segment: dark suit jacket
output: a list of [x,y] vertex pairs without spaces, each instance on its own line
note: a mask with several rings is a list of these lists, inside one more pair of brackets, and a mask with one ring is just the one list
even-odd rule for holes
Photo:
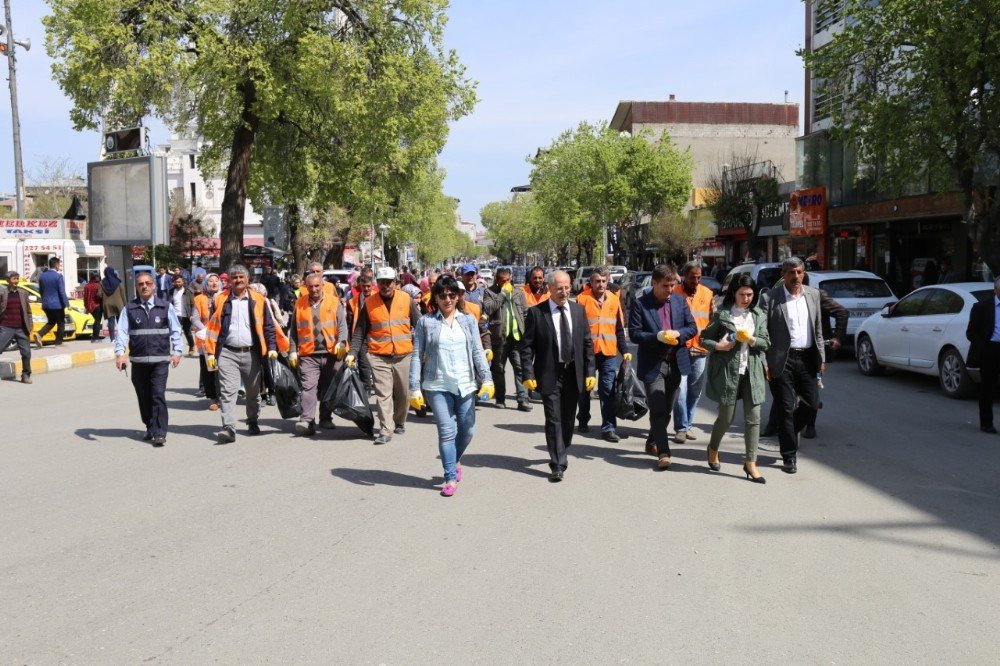
[[972,307],[966,333],[967,338],[970,342],[970,347],[966,363],[967,367],[980,368],[982,363],[983,348],[990,342],[995,326],[995,306],[994,297],[992,296],[984,302],[978,302]]
[[[557,338],[557,322],[552,316],[549,300],[528,309],[526,315],[525,330],[520,349],[524,379],[536,379],[538,383],[538,391],[543,394],[551,393],[556,389],[558,353]],[[567,302],[571,319],[574,365],[579,390],[584,391],[584,378],[594,376],[594,350],[589,326],[584,308],[575,303]]]
[[[784,284],[761,293],[759,307],[766,313],[771,344],[766,353],[767,363],[772,379],[782,374],[786,364],[790,347],[790,334],[788,326],[788,312]],[[807,285],[803,285],[809,316],[812,322],[814,343],[811,348],[815,364],[818,368],[825,361],[825,350],[819,291]]]
[[[636,369],[639,379],[646,383],[650,383],[655,380],[666,348],[665,344],[657,340],[657,334],[662,328],[658,312],[662,304],[657,302],[651,291],[645,293],[633,302],[629,315],[629,334],[631,341],[638,345],[638,355]],[[691,371],[690,351],[684,344],[697,334],[697,326],[686,300],[684,296],[672,292],[670,298],[671,326],[680,333],[676,354],[677,365],[682,375],[688,375]]]

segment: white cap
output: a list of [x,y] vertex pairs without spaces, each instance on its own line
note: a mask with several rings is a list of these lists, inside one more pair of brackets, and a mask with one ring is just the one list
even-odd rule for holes
[[377,269],[375,277],[376,280],[396,280],[397,276],[396,272],[393,268],[388,266],[384,266]]

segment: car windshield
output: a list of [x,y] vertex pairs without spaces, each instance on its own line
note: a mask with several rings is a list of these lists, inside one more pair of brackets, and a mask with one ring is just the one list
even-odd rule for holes
[[859,298],[891,298],[893,294],[887,284],[882,279],[862,278],[837,278],[839,279],[824,280],[819,285],[832,299]]
[[762,288],[771,288],[781,277],[781,268],[780,267],[763,268],[758,272],[757,281],[758,286]]
[[584,278],[588,278],[593,273],[594,267],[581,268],[579,272],[579,277]]

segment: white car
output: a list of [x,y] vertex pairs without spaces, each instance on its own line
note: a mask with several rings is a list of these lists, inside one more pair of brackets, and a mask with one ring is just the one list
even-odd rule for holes
[[965,367],[969,346],[966,334],[971,308],[977,301],[990,299],[994,292],[991,284],[982,281],[931,285],[917,289],[904,297],[897,303],[866,319],[859,328],[856,341],[856,359],[860,371],[867,376],[880,375],[889,367],[938,377],[943,392],[950,397],[962,398],[972,394],[979,372]]
[[814,270],[807,273],[806,283],[813,287],[823,290],[833,299],[849,311],[847,330],[847,339],[854,342],[858,329],[863,321],[897,299],[888,284],[876,274],[864,271],[844,271]]

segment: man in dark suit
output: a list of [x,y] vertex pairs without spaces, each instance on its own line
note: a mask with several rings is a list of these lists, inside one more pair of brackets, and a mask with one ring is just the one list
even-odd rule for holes
[[580,391],[592,391],[596,385],[594,366],[594,351],[589,326],[584,308],[569,301],[571,286],[569,275],[563,271],[553,271],[549,285],[550,299],[527,310],[524,334],[520,351],[524,376],[524,385],[527,390],[541,392],[546,423],[545,427],[546,441],[550,457],[550,482],[562,481],[567,465],[566,451],[571,443]]
[[766,353],[768,377],[773,398],[778,405],[778,432],[783,471],[790,474],[797,473],[798,433],[814,418],[819,401],[817,376],[825,370],[825,352],[819,290],[804,284],[805,268],[802,259],[793,256],[782,263],[783,284],[762,293],[759,306],[766,313],[771,344]]
[[993,297],[975,304],[971,310],[966,335],[971,344],[966,365],[981,368],[981,381],[979,397],[980,427],[981,431],[993,434],[997,433],[994,423],[992,409],[997,381],[1000,373],[1000,320],[1000,277],[994,281],[994,293]]
[[668,469],[671,463],[668,430],[669,423],[682,378],[691,373],[691,360],[689,350],[685,343],[697,334],[697,325],[684,296],[673,291],[680,279],[675,267],[668,263],[655,266],[651,276],[651,289],[633,302],[629,315],[629,334],[631,341],[638,345],[636,370],[638,377],[645,385],[650,418],[650,433],[656,448],[657,468]]

